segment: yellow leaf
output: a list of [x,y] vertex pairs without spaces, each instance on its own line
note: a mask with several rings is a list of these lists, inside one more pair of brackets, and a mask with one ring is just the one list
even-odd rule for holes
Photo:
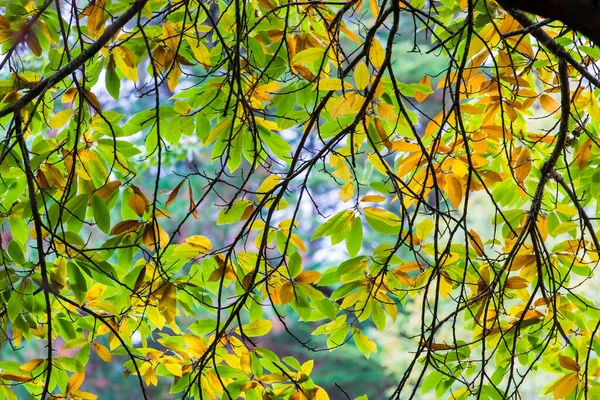
[[446,276],[444,272],[440,278],[439,287],[440,294],[445,300],[449,296],[453,288],[452,283]]
[[577,374],[569,374],[564,376],[555,382],[543,395],[547,395],[553,393],[555,399],[561,399],[566,397],[570,395],[574,391],[577,386],[579,380]]
[[212,249],[212,244],[210,240],[206,237],[201,235],[194,235],[185,239],[187,243],[199,248],[203,251],[206,251]]
[[572,371],[577,372],[580,370],[580,365],[573,359],[569,357],[561,355],[559,355],[559,364],[564,368]]
[[80,372],[75,372],[69,379],[66,392],[67,394],[71,394],[79,388],[83,382],[85,377],[85,371],[78,371]]
[[291,282],[287,281],[286,280],[280,289],[279,298],[280,296],[281,304],[283,305],[287,304],[292,301],[295,297],[294,288]]
[[273,325],[271,321],[267,320],[258,320],[248,324],[242,325],[241,328],[237,328],[236,331],[239,334],[243,334],[248,337],[257,337],[266,335],[271,329]]
[[89,34],[93,37],[97,38],[103,33],[104,29],[104,18],[105,0],[96,0],[93,4],[89,12],[87,22],[87,26]]
[[[378,113],[384,118],[384,119],[393,123],[397,121],[399,116],[394,106],[390,104],[383,102],[381,102],[377,104]],[[379,119],[374,120],[377,122],[378,120]]]
[[169,23],[163,23],[162,28],[162,39],[167,47],[175,53],[177,49],[179,41],[179,35],[174,28],[173,24]]
[[459,207],[462,200],[463,194],[463,188],[460,179],[453,175],[454,174],[450,174],[446,176],[446,191],[448,195],[450,201],[455,208]]
[[66,124],[71,118],[73,113],[73,109],[66,109],[57,113],[49,120],[48,125],[50,128],[54,129],[58,129]]
[[205,68],[209,68],[211,65],[211,60],[210,53],[208,49],[200,40],[196,40],[188,36],[186,39],[193,53],[195,59]]
[[340,90],[344,89],[349,90],[354,87],[348,82],[343,81],[339,78],[324,78],[315,83],[313,90],[331,90],[335,91],[336,90]]
[[393,213],[387,210],[379,208],[373,207],[365,207],[364,209],[366,216],[383,222],[389,226],[395,227],[396,226],[400,226],[402,223],[399,217]]
[[295,281],[299,283],[311,284],[320,279],[322,275],[317,271],[312,270],[308,270],[302,272],[298,275],[295,277]]
[[40,358],[35,358],[20,366],[18,370],[25,372],[30,372],[34,370],[41,364],[45,362],[45,360]]
[[429,219],[425,219],[419,223],[415,229],[415,233],[418,239],[422,241],[427,238],[433,229],[434,225],[433,221]]
[[358,336],[358,340],[370,350],[375,353],[377,353],[377,348],[376,343],[372,340],[371,340],[365,335],[361,332],[357,330],[354,334]]
[[365,195],[359,200],[362,202],[382,202],[386,200],[386,197],[381,195]]
[[374,153],[369,153],[367,157],[377,171],[381,173],[382,175],[387,176],[388,176],[389,165],[387,165],[387,162]]
[[301,238],[296,234],[295,233],[291,233],[290,238],[290,242],[298,249],[302,251],[306,251],[307,250],[305,245]]
[[295,64],[313,62],[322,59],[324,54],[325,50],[324,48],[315,47],[311,47],[300,52],[295,55],[292,60],[292,64]]
[[179,64],[179,62],[175,62],[168,76],[168,86],[170,90],[170,91],[174,91],[177,85],[182,72],[181,71]]
[[319,387],[317,387],[314,398],[314,400],[330,400],[330,398],[327,393],[323,388]]
[[256,191],[257,193],[257,198],[260,202],[264,196],[273,190],[282,179],[279,175],[270,175],[260,184]]
[[159,301],[159,311],[161,312],[168,324],[170,324],[175,318],[177,310],[177,290],[175,286],[170,283],[165,283],[165,287],[162,291],[162,295]]
[[543,93],[540,97],[540,103],[543,109],[549,113],[553,113],[557,111],[560,106],[559,105],[557,101],[553,99],[550,95]]
[[371,44],[369,53],[369,57],[370,61],[375,68],[379,68],[382,66],[385,59],[385,52],[381,44],[378,39],[374,38]]
[[[143,238],[144,243],[149,249],[153,250],[155,247],[157,242],[163,250],[168,244],[170,239],[168,233],[161,227],[156,223],[147,223]],[[151,227],[154,226],[154,229]]]
[[92,342],[93,346],[96,352],[101,359],[105,362],[110,363],[112,359],[112,356],[108,348],[101,344],[96,342]]
[[127,47],[120,46],[117,50],[112,53],[115,63],[124,76],[133,82],[137,82],[138,78],[138,74],[137,69],[135,62],[135,58],[132,52]]
[[354,184],[351,182],[347,182],[347,183],[343,185],[341,189],[339,194],[340,198],[344,203],[349,201],[353,196],[354,192]]
[[[428,94],[417,91],[415,91],[415,100],[420,103],[424,101],[428,96]],[[431,84],[430,79],[428,75],[426,75],[418,82],[421,84],[426,85],[431,88]],[[462,110],[462,105],[461,107],[461,112]]]
[[581,146],[578,150],[574,157],[578,166],[580,170],[583,170],[587,164],[589,160],[591,155],[592,143],[592,139],[587,139]]
[[128,200],[128,204],[131,209],[141,218],[144,214],[146,208],[146,204],[144,200],[140,195],[134,193],[132,194],[131,194]]
[[370,7],[374,18],[377,19],[379,15],[379,6],[377,2],[377,0],[369,0]]
[[354,70],[354,77],[355,85],[357,90],[361,90],[365,89],[368,85],[370,81],[370,73],[368,68],[366,64],[361,60],[356,66]]
[[144,373],[144,382],[145,382],[147,386],[154,385],[155,387],[158,383],[158,379],[155,372],[153,367],[151,365]]

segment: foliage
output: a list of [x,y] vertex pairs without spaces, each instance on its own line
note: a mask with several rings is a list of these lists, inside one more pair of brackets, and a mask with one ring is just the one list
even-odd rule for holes
[[[171,380],[170,393],[181,398],[329,399],[312,374],[314,362],[278,354],[261,345],[275,325],[312,351],[355,345],[367,358],[379,350],[369,333],[369,323],[381,330],[395,322],[403,303],[419,304],[420,324],[409,338],[412,357],[391,398],[409,398],[428,392],[451,398],[515,398],[534,372],[543,371],[554,376],[542,394],[560,398],[599,397],[598,301],[589,289],[598,260],[595,209],[599,205],[598,136],[600,82],[593,75],[600,52],[586,39],[556,21],[537,19],[489,0],[302,2],[271,0],[208,2],[196,0],[97,0],[84,4],[55,1],[1,0],[0,4],[1,82],[0,122],[5,132],[0,151],[0,215],[4,232],[0,253],[0,326],[4,342],[17,353],[25,342],[45,344],[45,353],[22,362],[0,361],[0,396],[13,400],[18,386],[39,398],[93,399],[97,396],[82,389],[91,353],[108,364],[124,358],[125,373],[138,382],[142,398],[161,376]],[[422,75],[418,83],[398,81],[394,65],[406,62],[393,53],[401,27],[415,29],[414,51],[432,52],[447,63],[441,76]],[[306,261],[313,246],[342,245],[345,261],[312,270]],[[200,165],[172,162],[171,153],[198,147]],[[297,333],[290,321],[297,319],[324,339],[324,349]],[[337,199],[327,207],[308,182],[316,176]],[[429,96],[438,96],[443,106],[430,116],[420,105]],[[378,244],[362,242],[372,231],[380,234]],[[205,213],[215,215],[215,226],[197,218]],[[165,186],[170,172],[175,172],[178,182]],[[146,98],[153,104],[130,114]]]

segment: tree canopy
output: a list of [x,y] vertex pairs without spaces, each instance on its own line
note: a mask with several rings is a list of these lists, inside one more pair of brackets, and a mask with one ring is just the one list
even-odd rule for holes
[[[144,400],[160,379],[168,381],[173,399],[290,399],[367,398],[360,393],[326,392],[313,372],[314,362],[273,351],[267,339],[275,331],[283,331],[301,346],[315,353],[353,346],[367,357],[381,349],[374,332],[395,326],[410,357],[394,389],[380,396],[392,398],[517,399],[538,375],[548,379],[540,395],[567,399],[600,398],[600,301],[594,276],[599,260],[597,212],[600,205],[599,78],[599,5],[593,0],[548,1],[476,0],[229,1],[179,0],[0,0],[0,225],[0,351],[9,357],[0,361],[0,399],[15,399],[25,393],[40,399],[93,399],[103,394],[87,391],[85,380],[91,357],[119,364]],[[401,66],[430,57],[414,79],[399,75]],[[398,322],[408,309],[416,309],[417,325]],[[412,51],[400,53],[397,43],[408,40]]]

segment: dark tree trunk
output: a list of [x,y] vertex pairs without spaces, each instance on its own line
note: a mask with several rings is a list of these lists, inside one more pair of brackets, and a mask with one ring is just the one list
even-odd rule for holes
[[600,45],[600,0],[498,0],[499,4],[506,8],[508,7],[541,16],[558,20],[586,36],[596,44]]

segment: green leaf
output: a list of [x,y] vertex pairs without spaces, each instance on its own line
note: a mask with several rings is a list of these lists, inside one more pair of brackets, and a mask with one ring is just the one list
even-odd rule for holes
[[86,296],[88,289],[87,282],[84,276],[81,272],[79,267],[73,262],[68,262],[67,266],[68,276],[68,282],[69,286],[73,292],[78,303],[82,304]]
[[99,229],[103,231],[105,234],[109,234],[111,226],[110,213],[104,201],[98,195],[94,195],[92,199],[92,206],[93,210],[94,220]]
[[258,320],[248,324],[242,325],[241,328],[237,328],[236,331],[238,334],[242,334],[249,337],[258,337],[266,335],[273,327],[273,323],[268,320]]
[[362,221],[360,217],[355,217],[353,223],[351,230],[346,239],[346,247],[350,257],[355,257],[360,251],[362,247],[363,237],[363,230]]
[[118,75],[115,67],[113,63],[109,62],[109,63],[106,69],[105,78],[105,86],[108,92],[115,100],[119,100],[120,94],[120,90],[121,80]]
[[220,212],[217,219],[217,225],[231,224],[240,221],[243,215],[246,210],[252,203],[248,200],[240,200],[233,203],[233,204],[229,209],[223,208]]

